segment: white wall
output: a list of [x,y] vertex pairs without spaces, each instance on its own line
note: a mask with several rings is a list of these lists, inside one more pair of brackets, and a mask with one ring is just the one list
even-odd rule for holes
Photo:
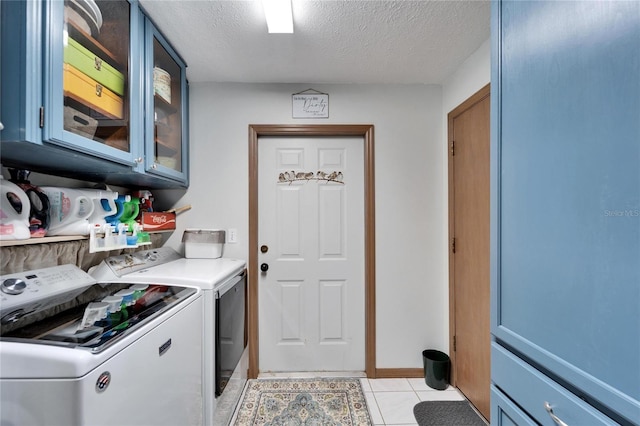
[[443,84],[443,90],[444,134],[445,142],[447,134],[446,131],[447,118],[447,114],[473,94],[490,82],[490,46],[490,39],[488,39],[472,54],[465,61]]
[[[187,227],[203,228],[238,229],[238,244],[226,244],[225,257],[248,258],[248,124],[371,124],[375,125],[377,281],[377,368],[422,368],[421,350],[433,348],[448,352],[448,265],[447,113],[490,81],[490,43],[487,39],[442,86],[406,85],[341,85],[193,84],[190,88],[191,183],[188,190],[153,190],[161,208],[191,204],[193,209],[178,215],[178,229],[168,237],[167,244],[180,251],[182,232]],[[330,118],[310,120],[291,119],[291,94],[310,87],[330,94]],[[34,174],[31,182],[41,185],[53,183]]]
[[[191,204],[194,208],[178,216],[178,228],[166,243],[181,251],[182,230],[188,227],[203,228],[238,229],[238,243],[225,245],[225,257],[248,258],[248,124],[373,124],[375,128],[376,201],[377,349],[377,368],[422,368],[422,349],[433,348],[448,352],[448,300],[447,113],[490,81],[490,47],[488,39],[442,86],[408,85],[365,85],[231,84],[207,83],[191,84],[190,91],[191,182],[188,191],[158,191],[157,196],[173,206]],[[291,118],[291,94],[311,87],[330,94],[330,119],[300,120]]]
[[[289,85],[257,84],[192,84],[190,90],[191,185],[186,192],[178,190],[153,191],[161,208],[191,204],[193,209],[178,215],[178,229],[168,236],[167,244],[180,251],[182,232],[187,227],[203,228],[238,229],[238,244],[226,244],[225,257],[248,258],[248,124],[371,124],[375,126],[377,277],[377,368],[422,368],[421,350],[433,348],[448,352],[447,113],[490,81],[490,45],[488,40],[441,86],[407,85]],[[310,120],[291,119],[291,94],[310,87],[330,94],[330,118]],[[32,183],[44,184],[39,175],[33,174]]]
[[[441,117],[442,103],[440,86],[408,85],[320,85],[220,84],[193,84],[190,88],[191,183],[189,189],[180,200],[172,200],[176,205],[191,204],[193,208],[177,217],[179,229],[169,238],[167,244],[181,251],[180,241],[184,227],[237,229],[239,243],[225,246],[225,256],[248,258],[248,124],[300,124],[371,124],[375,126],[377,278],[377,368],[413,368],[422,366],[421,351],[427,347],[443,348],[447,341],[446,329],[442,325],[446,318],[447,297],[446,286],[446,258],[442,248],[445,243],[446,216],[442,207],[445,174],[441,151],[442,129]],[[299,120],[291,119],[291,94],[311,87],[330,94],[330,119]],[[160,196],[172,196],[169,192]]]

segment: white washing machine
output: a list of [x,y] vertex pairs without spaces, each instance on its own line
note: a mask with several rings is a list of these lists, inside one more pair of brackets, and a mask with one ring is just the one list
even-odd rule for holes
[[96,284],[96,280],[74,265],[62,265],[0,277],[0,425],[201,425],[203,420],[202,333],[203,298],[200,289],[173,285],[139,285],[125,282]]
[[228,258],[206,259],[184,258],[168,246],[130,254],[111,257],[88,271],[99,282],[121,281],[150,284],[169,283],[176,285],[197,287],[202,291],[204,300],[203,331],[203,341],[204,425],[228,425],[243,388],[246,381],[246,368],[237,368],[246,346],[245,325],[246,276],[246,261]]

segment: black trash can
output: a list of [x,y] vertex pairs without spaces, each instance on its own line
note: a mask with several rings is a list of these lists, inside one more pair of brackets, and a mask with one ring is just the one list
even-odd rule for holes
[[423,357],[425,381],[428,386],[434,389],[440,390],[444,390],[448,387],[450,378],[450,359],[448,355],[437,350],[424,350],[422,353]]

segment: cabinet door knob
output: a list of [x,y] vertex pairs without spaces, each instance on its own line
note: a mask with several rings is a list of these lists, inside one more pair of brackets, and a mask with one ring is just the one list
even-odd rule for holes
[[553,409],[550,403],[546,401],[544,403],[544,407],[555,424],[559,426],[569,426],[557,416],[554,414]]
[[143,158],[141,157],[139,157],[135,159],[136,164],[137,163],[141,163],[143,162]]

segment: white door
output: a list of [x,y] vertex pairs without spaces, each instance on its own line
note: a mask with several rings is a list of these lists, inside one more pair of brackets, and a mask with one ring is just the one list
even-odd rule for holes
[[259,277],[259,335],[260,371],[363,371],[365,367],[364,260],[364,145],[361,137],[261,137],[259,144],[259,264],[269,266]]

